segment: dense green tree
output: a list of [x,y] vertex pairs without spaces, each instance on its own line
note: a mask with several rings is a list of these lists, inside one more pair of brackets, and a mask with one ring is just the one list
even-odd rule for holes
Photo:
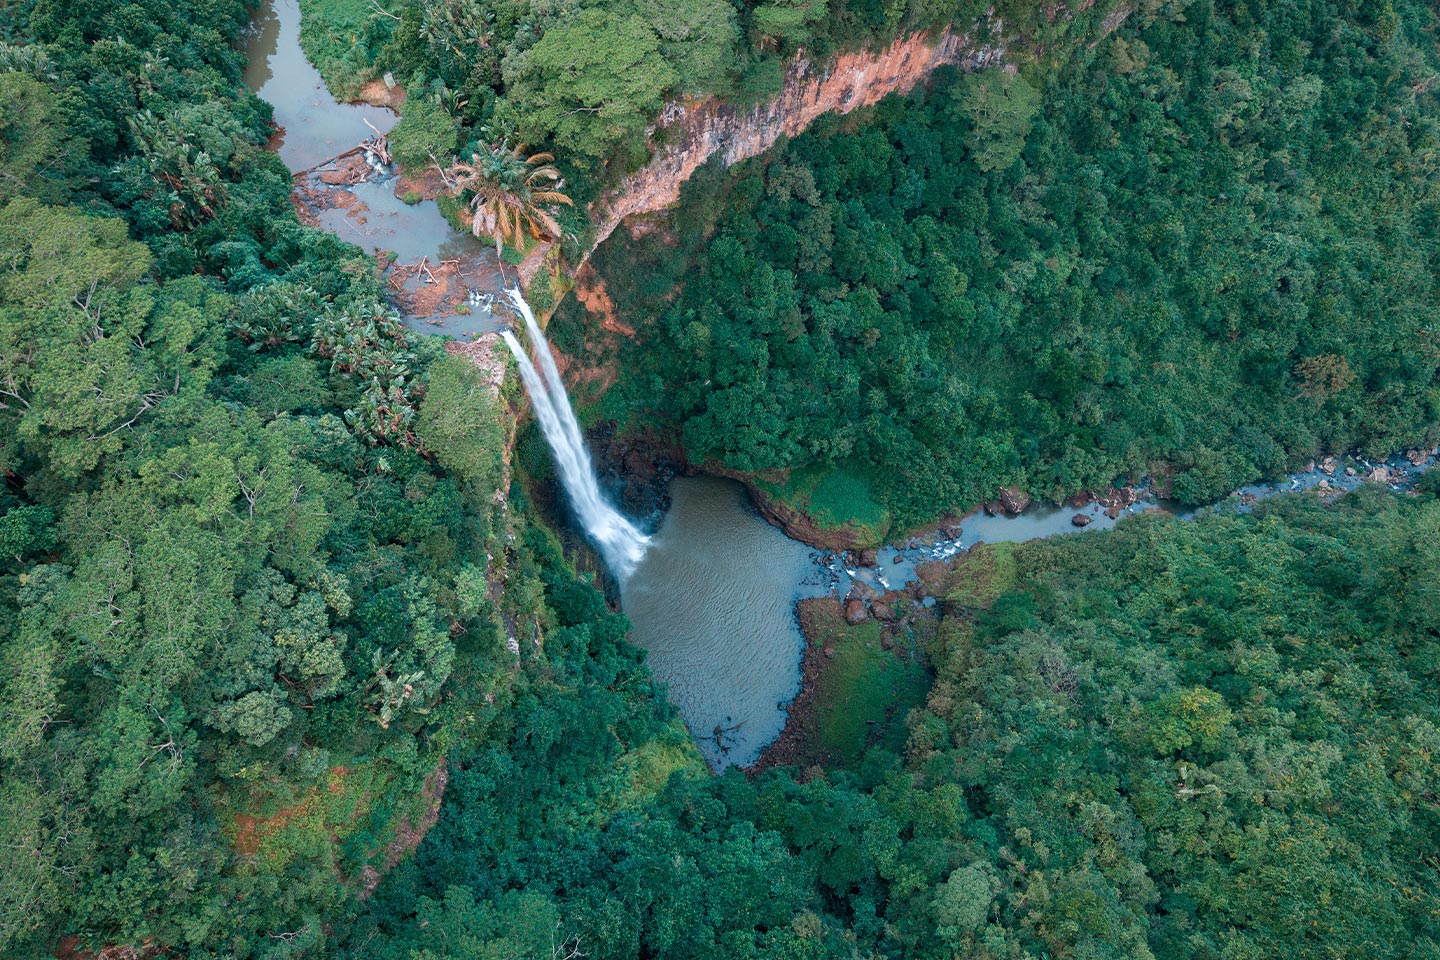
[[642,158],[645,147],[640,137],[648,118],[659,110],[664,93],[676,82],[677,74],[661,55],[659,40],[652,25],[637,14],[619,15],[589,7],[554,25],[525,55],[512,96],[520,118],[520,134],[530,140],[552,140],[564,154],[598,163],[615,156],[626,166]]
[[[1242,484],[1357,446],[1369,457],[1434,444],[1440,356],[1426,346],[1435,321],[1435,150],[1440,104],[1423,79],[1436,65],[1417,9],[1413,26],[1380,43],[1357,6],[1301,5],[1307,12],[1201,3],[1140,11],[1116,37],[1054,69],[941,76],[926,97],[881,103],[867,124],[825,119],[774,155],[691,181],[669,234],[616,238],[593,258],[622,317],[643,332],[615,361],[624,376],[609,407],[647,431],[658,420],[674,429],[691,461],[741,471],[803,509],[814,502],[819,477],[849,476],[904,527],[992,498],[1007,483],[1056,499],[1169,467],[1175,496],[1189,504],[1216,500]],[[573,330],[580,311],[563,308],[557,329]]]

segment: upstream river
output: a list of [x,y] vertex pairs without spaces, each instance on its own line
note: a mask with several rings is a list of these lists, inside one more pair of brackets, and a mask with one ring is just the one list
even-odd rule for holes
[[[301,15],[297,0],[265,0],[258,9],[244,46],[248,61],[244,76],[245,84],[273,106],[277,133],[270,144],[293,173],[308,172],[303,179],[322,193],[328,187],[317,179],[327,161],[353,148],[378,132],[387,132],[399,121],[395,112],[386,107],[338,102],[330,93],[316,68],[307,60],[300,45]],[[377,166],[369,179],[342,187],[356,202],[313,212],[321,227],[373,254],[384,253],[396,263],[459,261],[477,293],[484,287],[488,299],[471,304],[467,312],[416,315],[400,311],[408,326],[425,333],[443,333],[462,339],[498,330],[501,324],[490,309],[488,297],[501,282],[493,246],[450,226],[432,199],[408,204],[396,192],[397,181],[392,172]],[[412,291],[422,282],[417,274],[405,282]]]
[[[874,567],[860,567],[792,540],[757,514],[742,487],[734,481],[703,477],[675,479],[670,486],[671,504],[644,560],[622,588],[622,607],[633,623],[631,640],[648,651],[648,659],[713,768],[751,764],[784,728],[787,705],[799,690],[803,640],[795,614],[796,600],[829,594],[845,596],[858,582],[880,594],[906,585],[922,562],[950,557],[980,542],[1013,542],[1108,529],[1124,517],[1153,508],[1187,514],[1159,501],[1142,499],[1112,519],[1098,503],[1078,510],[1036,504],[1017,517],[975,515],[963,521],[959,535],[883,548]],[[397,121],[390,109],[337,103],[299,47],[300,16],[296,0],[266,0],[258,11],[247,47],[246,84],[274,105],[277,125],[283,129],[271,144],[292,171],[305,171],[362,142],[375,129],[386,131]],[[402,260],[479,254],[474,237],[454,231],[431,202],[409,205],[396,198],[389,173],[379,169],[372,180],[348,186],[369,208],[362,225],[341,210],[322,211],[320,225],[371,252],[391,251]],[[1311,469],[1276,483],[1243,488],[1239,505],[1279,493],[1314,488],[1323,481],[1338,489],[1354,489],[1370,465],[1362,461],[1354,476]],[[478,308],[446,326],[445,333],[461,337],[498,328],[488,309]],[[1404,489],[1434,458],[1420,465],[1392,459],[1393,486]],[[428,334],[436,331],[423,318],[408,317],[406,322]],[[1078,512],[1090,520],[1079,532],[1073,519]]]

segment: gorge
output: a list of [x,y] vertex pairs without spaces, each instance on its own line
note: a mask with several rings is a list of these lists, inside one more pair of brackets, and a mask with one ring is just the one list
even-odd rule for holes
[[[809,597],[887,596],[914,582],[919,564],[951,558],[979,543],[1020,542],[1076,532],[1075,516],[1084,516],[1087,533],[1113,528],[1118,519],[1153,509],[1177,510],[1150,496],[1131,497],[1113,516],[1096,500],[1077,510],[1037,504],[1018,515],[986,515],[978,510],[961,522],[959,534],[931,536],[880,548],[873,566],[796,542],[765,522],[734,482],[705,477],[673,481],[670,510],[650,536],[613,507],[602,490],[549,342],[518,288],[504,292],[525,330],[535,358],[509,329],[499,333],[514,359],[576,519],[619,582],[622,607],[633,623],[632,641],[648,651],[650,667],[666,685],[712,768],[751,764],[786,725],[786,706],[799,690],[803,644],[794,603]],[[794,135],[827,110],[844,112],[909,89],[938,66],[995,67],[1004,49],[947,31],[937,41],[920,35],[898,41],[881,53],[844,55],[827,71],[800,60],[788,70],[785,93],[769,105],[742,113],[714,103],[692,104],[666,113],[666,123],[681,132],[644,168],[595,206],[598,246],[624,219],[664,209],[677,201],[680,185],[712,155],[728,164],[756,155],[783,136]],[[276,104],[277,123],[286,131],[281,152],[291,164],[316,163],[342,150],[347,138],[364,139],[373,108],[340,104],[323,89],[298,44],[298,22],[287,18],[278,37],[271,27],[257,37],[250,75],[261,83],[264,64],[278,76],[294,76]],[[1357,487],[1361,479],[1313,470],[1237,492],[1248,502],[1280,492],[1311,489],[1323,480],[1337,490]],[[462,239],[438,215],[402,240],[432,247]],[[405,207],[393,197],[394,182],[364,185],[372,203]],[[1395,484],[1408,488],[1420,467],[1396,458],[1391,464]],[[335,220],[337,236],[352,240]]]
[[1440,11],[1423,0],[583,0],[8,0],[0,13],[0,956],[41,960],[1240,960],[1440,960],[1440,99]]

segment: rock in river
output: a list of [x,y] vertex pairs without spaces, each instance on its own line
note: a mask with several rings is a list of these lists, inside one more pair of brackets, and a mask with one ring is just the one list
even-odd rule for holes
[[1006,512],[1012,515],[1017,515],[1027,508],[1031,502],[1031,497],[1016,487],[1005,487],[1000,489],[1000,500]]
[[1071,522],[1075,527],[1082,528],[1087,526],[1092,522],[1092,518],[1085,514],[1078,513],[1072,516]]
[[844,610],[847,623],[855,625],[865,622],[868,617],[867,611],[863,602],[858,599],[851,599],[846,602]]

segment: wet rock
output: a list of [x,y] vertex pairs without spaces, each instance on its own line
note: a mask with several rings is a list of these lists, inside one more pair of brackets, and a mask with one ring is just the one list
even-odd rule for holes
[[[847,623],[857,625],[865,622],[868,618],[868,613],[863,602],[858,599],[849,599],[845,605],[844,612]],[[826,648],[826,656],[833,656],[833,648]]]
[[1431,456],[1425,451],[1418,449],[1413,449],[1406,452],[1406,458],[1412,466],[1420,466]]
[[928,594],[928,589],[925,583],[921,580],[916,579],[909,584],[906,589],[910,597],[918,601],[923,601]]
[[860,549],[856,554],[857,561],[861,566],[872,567],[877,566],[879,562],[877,549],[871,548]]
[[1006,487],[1000,489],[1000,500],[1005,511],[1012,515],[1017,515],[1025,510],[1032,502],[1030,496],[1016,487]]
[[998,501],[988,501],[983,506],[983,510],[986,515],[993,517],[999,515],[1003,509],[1002,504]]
[[872,604],[870,612],[876,619],[885,622],[893,622],[897,619],[897,615],[893,607],[886,603],[882,602],[877,602]]
[[1092,518],[1085,514],[1078,513],[1071,517],[1072,524],[1079,529],[1087,526],[1092,522]]
[[1349,477],[1353,477],[1357,476],[1357,470],[1353,467],[1346,467],[1344,471],[1345,475]]
[[1373,467],[1365,476],[1364,481],[1374,483],[1387,484],[1390,479],[1388,468],[1384,464]]
[[1106,517],[1113,520],[1117,520],[1123,511],[1123,508],[1118,503],[1107,506],[1104,512]]
[[1082,491],[1073,495],[1065,501],[1067,506],[1074,508],[1081,508],[1087,506],[1095,499],[1093,493],[1088,491]]
[[1332,475],[1335,473],[1338,464],[1336,458],[1332,456],[1327,456],[1320,462],[1320,468],[1326,473]]
[[878,593],[870,586],[862,582],[856,581],[852,585],[850,590],[847,595],[847,601],[857,601],[862,602],[874,599],[878,597]]
[[961,536],[963,531],[961,525],[957,524],[950,524],[942,527],[940,530],[941,535],[946,539],[953,540],[958,540]]

